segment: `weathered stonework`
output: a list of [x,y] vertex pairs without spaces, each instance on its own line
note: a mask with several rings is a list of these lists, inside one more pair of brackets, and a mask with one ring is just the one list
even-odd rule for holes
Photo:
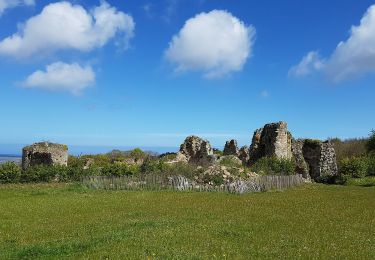
[[224,147],[223,154],[226,155],[233,155],[238,156],[238,150],[237,141],[233,139],[231,140],[226,142],[225,146]]
[[243,146],[243,148],[242,146],[238,152],[238,156],[240,160],[241,160],[244,165],[247,165],[249,161],[250,157],[250,150],[248,146]]
[[23,148],[22,155],[22,169],[26,169],[31,166],[39,165],[43,164],[44,165],[67,165],[68,157],[68,147],[65,145],[58,144],[46,142],[42,142],[40,143],[36,143],[32,145]]
[[334,176],[338,174],[338,170],[336,160],[336,156],[334,148],[332,143],[328,141],[323,142],[319,140],[304,139],[302,140],[293,140],[293,155],[296,160],[297,168],[297,172],[301,174],[305,177],[308,174],[311,178],[315,180],[320,177],[325,176]]
[[309,172],[309,167],[306,162],[304,157],[303,152],[304,140],[297,140],[293,139],[292,142],[292,151],[296,164],[296,173],[299,174],[303,174],[301,175],[305,178],[309,178],[310,177]]
[[185,161],[189,163],[200,165],[208,165],[212,164],[216,162],[216,158],[214,154],[213,155],[213,150],[209,142],[196,136],[190,136],[185,139],[184,143],[180,145],[180,150],[177,154],[178,161]]
[[291,147],[291,143],[292,135],[287,131],[287,122],[279,122],[277,123],[273,123],[267,124],[262,128],[256,130],[253,135],[252,142],[250,149],[250,162],[252,163],[260,158],[268,156],[270,157],[274,156],[278,158],[283,158],[288,159],[292,158]]

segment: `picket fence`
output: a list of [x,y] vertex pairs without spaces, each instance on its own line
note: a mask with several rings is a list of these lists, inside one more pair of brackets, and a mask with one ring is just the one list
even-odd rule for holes
[[82,183],[86,186],[92,189],[117,190],[167,190],[190,191],[213,192],[226,192],[242,194],[242,193],[255,192],[259,192],[271,190],[282,190],[301,185],[304,183],[304,179],[301,175],[279,176],[259,176],[244,180],[238,180],[228,183],[220,185],[208,185],[199,184],[182,176],[174,176],[150,174],[144,174],[140,175],[115,177],[101,176],[90,176],[82,178]]

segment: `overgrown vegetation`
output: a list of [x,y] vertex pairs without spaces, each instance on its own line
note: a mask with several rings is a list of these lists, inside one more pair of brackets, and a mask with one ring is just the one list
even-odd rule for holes
[[294,160],[290,159],[284,159],[273,157],[263,157],[250,167],[252,171],[262,175],[291,175],[295,174],[296,165]]
[[336,152],[339,171],[339,176],[339,183],[352,183],[356,181],[350,181],[353,179],[367,178],[367,176],[375,176],[375,133],[373,130],[370,134],[368,139],[351,139],[343,141],[337,138],[330,140],[333,142]]

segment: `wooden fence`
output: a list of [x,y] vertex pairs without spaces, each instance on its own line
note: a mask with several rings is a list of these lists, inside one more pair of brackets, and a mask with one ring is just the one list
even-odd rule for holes
[[82,183],[86,186],[93,189],[118,190],[177,190],[182,191],[186,190],[212,192],[226,192],[242,194],[242,193],[255,192],[259,192],[271,190],[282,190],[301,185],[305,182],[302,175],[281,176],[259,176],[244,180],[239,180],[220,185],[215,185],[199,184],[182,176],[154,175],[156,174],[141,174],[143,175],[114,177],[92,176],[83,178]]

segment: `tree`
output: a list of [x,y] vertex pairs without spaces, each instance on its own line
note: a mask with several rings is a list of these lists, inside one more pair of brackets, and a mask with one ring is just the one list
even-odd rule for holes
[[375,153],[375,130],[372,130],[368,141],[366,145],[367,151],[369,153]]

